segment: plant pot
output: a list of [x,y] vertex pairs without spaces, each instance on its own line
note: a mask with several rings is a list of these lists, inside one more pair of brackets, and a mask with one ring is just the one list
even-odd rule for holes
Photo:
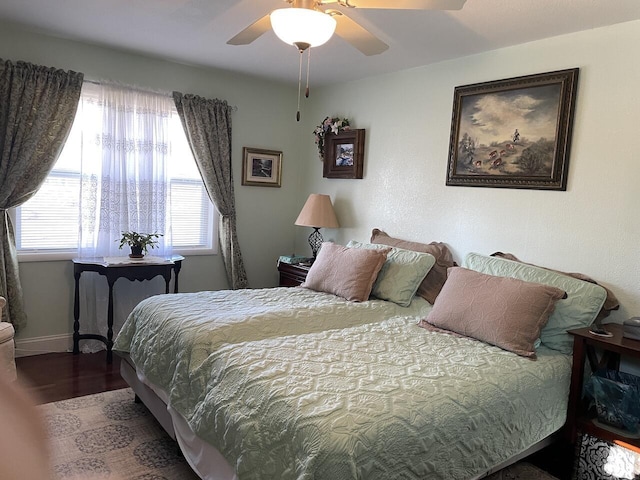
[[129,256],[131,258],[142,258],[144,257],[143,250],[142,246],[131,246],[131,252]]

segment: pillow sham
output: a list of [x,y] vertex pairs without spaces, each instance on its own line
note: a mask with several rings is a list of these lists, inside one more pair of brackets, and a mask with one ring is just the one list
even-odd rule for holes
[[370,240],[372,244],[380,244],[419,252],[428,253],[435,257],[435,263],[421,283],[416,294],[426,299],[429,303],[433,304],[447,278],[447,268],[454,266],[452,254],[444,243],[434,242],[427,244],[393,238],[383,231],[374,228]]
[[566,330],[589,326],[594,321],[603,305],[607,295],[605,289],[598,285],[581,280],[547,269],[502,258],[482,255],[475,253],[469,253],[466,257],[464,263],[465,267],[479,272],[497,276],[516,278],[521,280],[553,286],[564,290],[567,294],[567,298],[558,302],[555,309],[548,322],[541,332],[540,338],[543,345],[566,354],[571,354],[573,350],[573,340]]
[[511,278],[488,275],[460,267],[453,267],[448,270],[448,278],[426,320],[431,325],[489,343],[522,356],[535,358],[535,343],[553,311],[557,301],[565,296],[565,292],[558,288]]
[[[390,301],[404,307],[409,306],[419,286],[435,263],[435,257],[428,253],[424,253],[392,247],[387,255],[387,259],[382,267],[372,288],[371,294],[377,298]],[[381,249],[389,248],[380,244],[365,244],[352,240],[346,246],[350,248]]]
[[316,259],[310,268],[305,281],[300,286],[310,289],[334,294],[351,301],[364,301],[368,300],[371,290],[380,270],[385,262],[390,248],[382,250],[354,249],[328,242],[324,242]]
[[[613,292],[590,277],[583,274],[574,272],[570,273],[551,269],[550,270],[582,280],[602,286],[605,290],[607,295],[604,303],[595,321],[600,321],[609,316],[610,312],[614,310],[618,310],[620,306],[618,299]],[[496,252],[490,255],[493,257],[498,257],[534,266],[538,266],[541,268],[549,268],[528,263],[521,260],[512,254],[500,252]]]

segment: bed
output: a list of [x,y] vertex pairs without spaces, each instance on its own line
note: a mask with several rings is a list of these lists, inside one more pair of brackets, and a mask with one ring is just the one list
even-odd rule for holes
[[[541,268],[499,258],[469,254],[463,268],[450,266],[448,278],[433,305],[415,294],[405,307],[389,300],[349,301],[334,293],[303,288],[275,289],[155,296],[137,306],[118,336],[114,349],[126,359],[121,364],[124,378],[178,443],[195,472],[207,479],[315,478],[430,478],[465,479],[480,478],[549,443],[565,423],[571,364],[571,341],[565,329],[591,324],[607,297],[602,287]],[[402,250],[352,243],[346,251],[373,250],[388,257]],[[333,278],[336,264],[319,278]],[[521,319],[534,310],[535,322]],[[331,280],[321,288],[337,289]],[[336,252],[322,246],[326,254],[334,256]],[[512,331],[527,332],[525,340]],[[506,293],[496,301],[496,290]],[[398,284],[398,272],[391,269]]]
[[427,301],[418,297],[407,307],[401,307],[392,302],[374,299],[363,302],[352,302],[332,294],[301,288],[272,288],[175,294],[150,297],[136,307],[123,326],[113,348],[131,355],[139,370],[143,372],[149,382],[160,386],[189,381],[190,372],[196,368],[221,346],[254,340],[258,340],[346,327],[384,320],[401,314],[426,315],[431,307]]

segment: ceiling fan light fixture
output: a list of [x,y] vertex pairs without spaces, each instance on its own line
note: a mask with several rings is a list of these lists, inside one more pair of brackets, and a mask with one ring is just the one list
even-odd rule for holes
[[303,50],[309,47],[315,47],[326,43],[331,37],[335,31],[336,27],[336,20],[330,15],[315,10],[304,8],[292,7],[274,10],[270,15],[272,29],[283,42],[294,45]]

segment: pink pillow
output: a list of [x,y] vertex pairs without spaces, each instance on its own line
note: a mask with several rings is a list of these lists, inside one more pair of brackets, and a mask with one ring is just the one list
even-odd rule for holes
[[436,261],[421,283],[416,294],[426,299],[429,303],[433,304],[446,280],[447,276],[447,268],[454,266],[453,257],[447,246],[443,243],[439,242],[432,242],[428,244],[403,240],[391,237],[386,233],[376,228],[377,229],[373,229],[370,241],[375,244],[381,244],[424,253],[428,253],[434,256]]
[[387,254],[391,249],[384,249],[376,250],[349,248],[341,245],[325,242],[322,247],[308,273],[305,281],[301,286],[310,289],[334,294],[351,301],[367,301],[379,272],[386,260]]
[[555,287],[529,282],[507,277],[496,277],[460,267],[453,267],[448,270],[448,277],[426,321],[433,326],[474,338],[526,357],[535,357],[535,343],[554,309],[557,301],[567,295],[564,291]]

